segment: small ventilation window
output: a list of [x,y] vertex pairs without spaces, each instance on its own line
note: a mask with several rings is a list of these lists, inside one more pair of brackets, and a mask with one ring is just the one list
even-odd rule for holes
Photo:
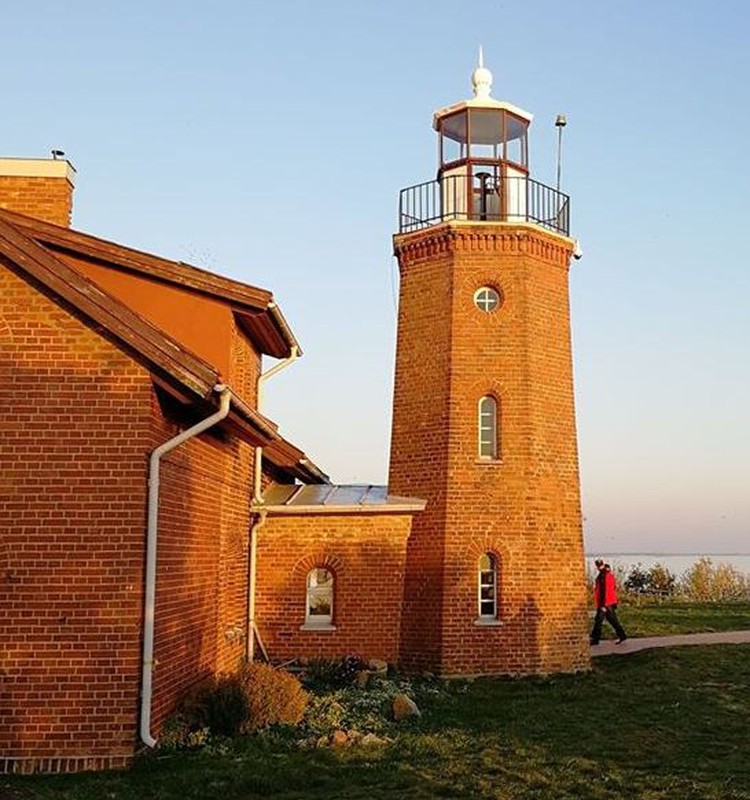
[[478,289],[474,295],[474,304],[479,310],[485,313],[491,313],[499,308],[501,300],[499,292],[495,289],[489,286],[485,286]]

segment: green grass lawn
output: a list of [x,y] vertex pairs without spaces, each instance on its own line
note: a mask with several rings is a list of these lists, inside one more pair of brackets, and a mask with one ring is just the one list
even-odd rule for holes
[[[635,602],[626,600],[618,606],[618,614],[629,636],[636,637],[750,629],[750,602],[704,603],[696,602],[640,600]],[[605,633],[612,638],[612,634],[605,622]]]
[[[591,673],[539,679],[487,679],[431,685],[441,690],[419,696],[422,718],[393,728],[392,743],[370,747],[302,749],[280,734],[266,734],[195,752],[143,760],[127,772],[45,777],[0,776],[0,800],[248,800],[258,798],[329,800],[337,798],[424,800],[431,798],[573,800],[750,800],[750,645],[721,645],[666,649],[595,659]],[[622,617],[636,634],[718,629],[714,616],[745,622],[724,627],[748,627],[748,605],[709,613],[697,606],[660,606],[623,607]]]

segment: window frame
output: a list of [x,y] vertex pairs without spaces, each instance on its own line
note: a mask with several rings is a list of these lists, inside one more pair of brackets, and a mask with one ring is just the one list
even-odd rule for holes
[[[499,558],[492,552],[486,551],[478,558],[476,575],[477,587],[477,625],[500,625],[499,606],[499,594],[498,590],[500,569],[499,568]],[[483,604],[492,603],[492,613],[483,613]],[[482,569],[482,562],[486,557],[491,565],[489,570]],[[492,595],[491,599],[483,597],[483,589],[491,589]],[[485,579],[488,574],[492,576],[491,581]]]
[[[302,629],[327,630],[334,630],[334,610],[336,575],[328,566],[315,566],[307,572],[305,579],[305,617]],[[329,601],[329,614],[323,614],[311,614],[311,601],[314,596],[327,596]],[[311,585],[311,578],[320,571],[326,572],[330,577],[330,584],[325,586]]]
[[[477,457],[482,462],[496,462],[500,460],[499,415],[500,405],[498,398],[492,394],[485,394],[479,400],[477,406]],[[483,424],[488,416],[491,420],[491,426]],[[485,444],[491,447],[491,453],[485,452]],[[491,403],[491,411],[487,412],[484,407]],[[484,436],[488,430],[490,434]]]
[[[473,299],[474,306],[483,314],[491,314],[496,312],[502,305],[502,295],[500,291],[494,287],[489,285],[482,285],[474,292]],[[488,307],[486,301],[487,297],[494,297],[495,301],[493,307]]]

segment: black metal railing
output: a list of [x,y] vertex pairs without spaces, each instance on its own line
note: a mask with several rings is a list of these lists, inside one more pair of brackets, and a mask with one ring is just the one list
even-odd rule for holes
[[569,197],[564,193],[524,176],[496,177],[489,173],[480,173],[472,175],[445,175],[440,179],[401,189],[399,199],[399,231],[403,233],[417,230],[450,220],[505,222],[531,222],[565,235],[569,235]]

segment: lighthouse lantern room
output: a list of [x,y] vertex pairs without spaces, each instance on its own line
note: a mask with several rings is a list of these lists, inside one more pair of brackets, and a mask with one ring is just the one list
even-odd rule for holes
[[492,74],[484,65],[481,48],[479,62],[472,74],[473,97],[436,111],[432,125],[438,134],[439,163],[437,180],[402,189],[400,200],[400,232],[407,232],[448,220],[466,220],[476,222],[534,222],[559,233],[568,234],[568,196],[529,177],[528,132],[533,115],[507,102],[491,98]]

